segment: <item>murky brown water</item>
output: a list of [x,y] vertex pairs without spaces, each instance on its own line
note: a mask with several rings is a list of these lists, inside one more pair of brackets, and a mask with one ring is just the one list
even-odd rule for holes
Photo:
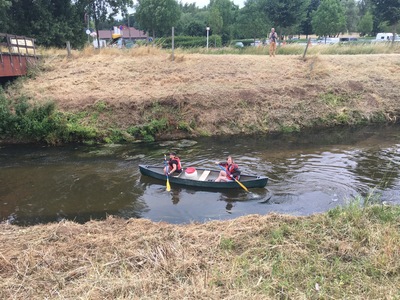
[[[103,219],[108,215],[115,215],[126,218],[145,218],[173,223],[201,222],[218,219],[229,219],[248,214],[264,214],[275,212],[296,215],[306,215],[326,211],[338,205],[342,205],[355,197],[373,192],[384,202],[400,204],[400,134],[399,127],[358,129],[332,130],[316,133],[270,136],[206,138],[149,144],[93,146],[70,145],[62,147],[45,147],[30,145],[1,145],[0,150],[0,220],[23,225],[57,221],[64,218],[81,222],[93,219]],[[212,167],[215,160],[223,160],[230,153],[244,172],[269,176],[270,180],[266,188],[252,189],[249,194],[243,190],[208,192],[171,185],[171,192],[166,192],[165,183],[140,175],[137,164],[163,164],[164,154],[172,149],[177,150],[185,166]]]

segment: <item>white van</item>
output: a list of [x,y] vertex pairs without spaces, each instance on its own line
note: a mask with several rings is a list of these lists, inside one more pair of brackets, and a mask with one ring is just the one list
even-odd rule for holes
[[[378,33],[376,36],[376,41],[380,41],[389,42],[393,40],[393,33]],[[396,33],[395,38],[395,40],[398,41],[400,39],[398,35]]]

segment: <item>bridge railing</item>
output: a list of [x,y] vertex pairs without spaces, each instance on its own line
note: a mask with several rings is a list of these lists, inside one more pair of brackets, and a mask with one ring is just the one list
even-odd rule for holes
[[10,53],[24,55],[32,56],[36,56],[35,39],[23,36],[12,35],[10,34],[0,33],[0,53]]
[[0,80],[3,78],[10,77],[23,76],[27,74],[29,66],[31,66],[35,64],[38,58],[36,55],[35,43],[35,39],[22,36],[0,33]]

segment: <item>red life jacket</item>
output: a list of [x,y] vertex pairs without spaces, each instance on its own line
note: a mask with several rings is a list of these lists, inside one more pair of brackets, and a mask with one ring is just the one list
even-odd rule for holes
[[179,172],[179,174],[182,170],[181,161],[180,163],[180,158],[176,156],[172,159],[170,159],[169,164],[170,168],[173,168],[172,160],[176,160],[177,162],[177,170],[176,168],[175,172]]
[[235,172],[235,169],[238,169],[238,165],[237,164],[233,164],[229,165],[227,164],[226,163],[225,168],[227,172],[228,178],[233,179],[234,179],[234,176],[230,175]]

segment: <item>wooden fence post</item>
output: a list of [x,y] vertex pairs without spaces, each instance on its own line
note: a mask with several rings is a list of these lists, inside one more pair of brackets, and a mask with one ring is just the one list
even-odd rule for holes
[[70,41],[67,41],[66,44],[67,50],[67,54],[69,58],[71,56],[71,52]]
[[172,27],[172,61],[174,61],[174,27]]
[[303,59],[304,59],[307,52],[308,47],[311,42],[311,38],[308,38],[306,47],[303,54]]

